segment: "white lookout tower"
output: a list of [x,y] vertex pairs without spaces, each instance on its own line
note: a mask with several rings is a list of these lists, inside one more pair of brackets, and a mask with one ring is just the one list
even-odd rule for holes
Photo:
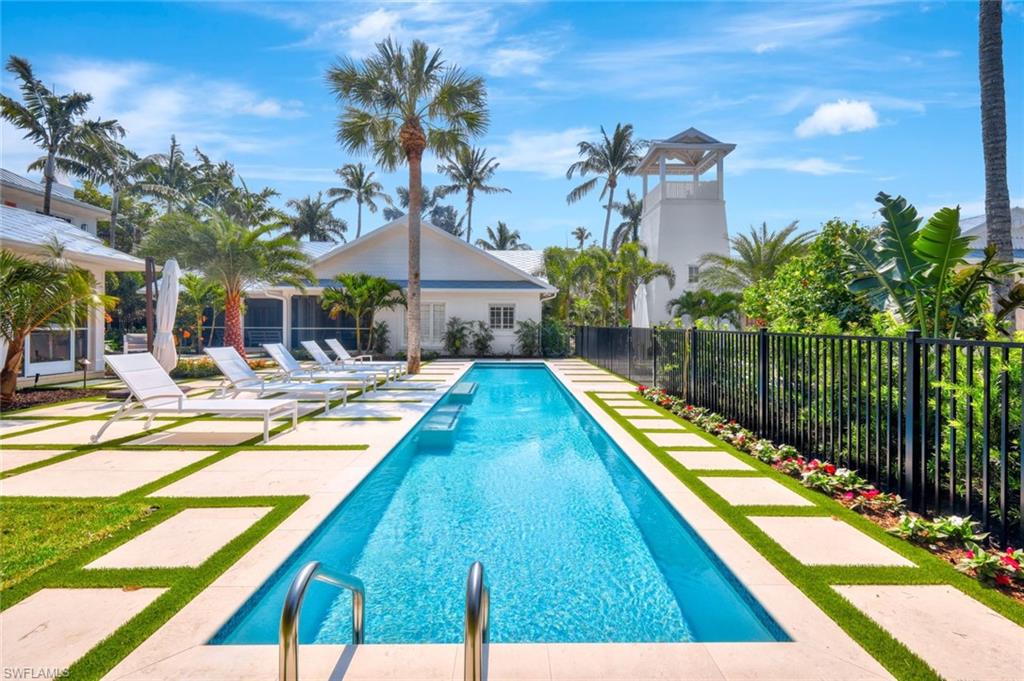
[[[636,326],[652,326],[668,321],[671,317],[666,308],[667,301],[684,291],[698,289],[699,273],[697,262],[706,253],[728,254],[729,248],[725,210],[723,158],[735,148],[734,144],[723,143],[694,128],[690,128],[668,139],[652,141],[649,150],[634,172],[643,178],[643,210],[639,236],[647,247],[650,260],[666,262],[675,268],[676,284],[672,290],[663,278],[637,292],[632,323]],[[648,186],[650,176],[656,176],[659,182],[650,190]],[[701,177],[714,169],[714,176],[705,180]]]

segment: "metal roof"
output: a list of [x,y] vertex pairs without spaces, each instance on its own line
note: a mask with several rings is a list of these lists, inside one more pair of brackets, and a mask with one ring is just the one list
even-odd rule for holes
[[[70,205],[91,211],[100,216],[104,216],[109,219],[109,211],[100,207],[79,200],[74,197],[75,188],[54,182],[52,186],[51,197],[53,201]],[[21,190],[41,197],[45,196],[45,186],[6,169],[0,167],[0,187],[9,187]]]
[[[462,289],[469,290],[484,289],[543,290],[542,286],[527,280],[506,281],[496,280],[440,280],[422,279],[420,288],[427,289]],[[335,287],[338,282],[332,278],[318,279],[317,286],[322,288]],[[388,279],[394,283],[404,288],[408,285],[408,281],[404,279]]]
[[140,271],[144,269],[144,260],[109,247],[100,239],[62,219],[0,204],[0,239],[5,247],[10,247],[14,250],[25,250],[33,252],[41,252],[47,244],[55,239],[63,245],[65,253],[73,261],[101,265],[111,271]]
[[526,273],[534,276],[541,277],[538,273],[543,269],[544,261],[544,254],[542,250],[537,250],[527,249],[525,250],[488,250],[487,252],[492,255]]

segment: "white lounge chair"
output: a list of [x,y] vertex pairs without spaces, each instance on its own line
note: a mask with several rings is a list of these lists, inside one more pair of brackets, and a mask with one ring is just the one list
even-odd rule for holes
[[283,344],[279,343],[263,344],[264,348],[270,356],[278,365],[279,370],[278,375],[283,379],[305,381],[327,381],[359,384],[364,392],[368,390],[376,390],[377,374],[367,374],[348,371],[326,371],[318,368],[308,369],[303,367],[294,357]]
[[269,442],[270,420],[290,416],[294,430],[298,417],[298,401],[290,399],[188,399],[175,382],[150,353],[134,353],[126,355],[106,355],[105,360],[130,391],[129,396],[116,413],[92,436],[91,441],[96,443],[108,427],[127,414],[141,413],[149,415],[144,429],[149,429],[155,416],[159,414],[188,415],[214,414],[225,416],[263,417],[263,443]]
[[324,350],[314,341],[310,340],[300,341],[303,346],[310,354],[316,364],[324,371],[336,371],[349,372],[370,373],[383,376],[386,382],[392,380],[394,372],[393,367],[382,367],[366,365],[352,366],[346,366],[331,360]]
[[241,392],[256,392],[258,397],[283,393],[297,400],[308,399],[324,400],[324,412],[330,411],[330,401],[340,399],[347,405],[348,384],[338,382],[330,383],[298,382],[283,380],[267,380],[256,373],[233,346],[215,348],[206,348],[205,352],[211,357],[225,378],[220,387],[220,394],[235,397]]
[[371,354],[364,354],[356,356],[351,355],[338,339],[333,339],[329,338],[324,341],[327,345],[337,357],[336,363],[350,368],[371,367],[387,368],[397,370],[397,375],[399,376],[405,373],[408,365],[404,362],[394,361],[374,361]]

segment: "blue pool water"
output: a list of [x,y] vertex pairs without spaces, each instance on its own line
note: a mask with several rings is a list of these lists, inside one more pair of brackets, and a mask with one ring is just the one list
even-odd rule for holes
[[[451,448],[425,450],[419,447],[416,427],[214,637],[213,644],[275,643],[284,593],[297,568],[313,558],[364,580],[366,587],[366,639],[368,643],[458,642],[462,637],[466,572],[473,560],[483,561],[491,593],[490,639],[495,642],[785,641],[786,636],[588,414],[543,365],[477,364],[463,378],[479,385],[474,401],[466,406]],[[303,605],[300,642],[346,643],[351,637],[351,595],[314,582]]]

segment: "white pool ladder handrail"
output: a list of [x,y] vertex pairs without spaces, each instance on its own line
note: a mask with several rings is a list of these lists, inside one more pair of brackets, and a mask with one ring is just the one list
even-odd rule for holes
[[318,561],[310,561],[301,568],[293,580],[286,594],[281,616],[279,638],[279,681],[298,681],[298,641],[299,619],[303,600],[308,587],[312,581],[318,581],[351,591],[353,596],[352,611],[352,643],[358,645],[364,643],[364,614],[365,588],[361,580],[353,576],[336,572],[324,566]]
[[483,645],[488,641],[489,599],[489,590],[486,584],[483,564],[477,560],[470,567],[467,579],[464,636],[464,681],[483,681]]

